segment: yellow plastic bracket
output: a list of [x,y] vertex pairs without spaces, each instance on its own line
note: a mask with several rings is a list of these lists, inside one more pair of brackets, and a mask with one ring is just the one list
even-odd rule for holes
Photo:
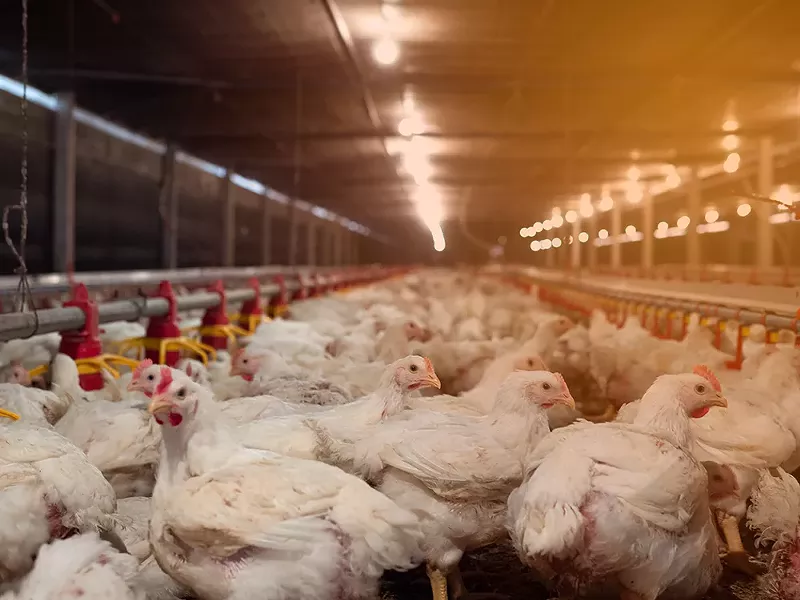
[[186,351],[195,355],[207,366],[210,356],[214,361],[216,358],[216,350],[212,347],[199,341],[187,337],[171,338],[149,338],[143,337],[124,340],[120,345],[120,352],[124,352],[132,350],[136,350],[136,357],[143,358],[145,350],[157,350],[159,354],[158,359],[159,364],[164,364],[166,361],[166,353],[173,351]]
[[120,372],[114,367],[124,366],[134,370],[138,365],[138,360],[132,359],[124,356],[109,354],[104,354],[96,357],[80,359],[75,360],[79,374],[87,374],[96,373],[104,370],[110,373],[115,379],[120,377]]

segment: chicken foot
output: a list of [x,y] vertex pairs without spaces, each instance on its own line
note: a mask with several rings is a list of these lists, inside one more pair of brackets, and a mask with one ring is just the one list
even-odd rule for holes
[[442,571],[437,568],[427,564],[426,569],[431,585],[433,600],[448,600],[448,587],[447,576]]
[[754,576],[759,575],[759,570],[757,566],[750,561],[750,557],[743,545],[742,539],[739,530],[739,520],[734,516],[718,510],[715,514],[717,524],[721,530],[727,546],[727,553],[724,560],[733,568],[747,575]]

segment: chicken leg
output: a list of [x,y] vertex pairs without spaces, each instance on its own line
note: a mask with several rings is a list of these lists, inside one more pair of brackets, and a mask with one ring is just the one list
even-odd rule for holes
[[759,570],[757,566],[750,561],[750,557],[744,548],[739,529],[739,520],[734,516],[717,509],[715,516],[718,524],[721,530],[727,546],[727,553],[725,557],[726,562],[733,568],[747,575],[754,576],[759,574]]
[[447,583],[447,576],[442,571],[437,568],[427,564],[426,569],[431,585],[433,600],[448,600]]

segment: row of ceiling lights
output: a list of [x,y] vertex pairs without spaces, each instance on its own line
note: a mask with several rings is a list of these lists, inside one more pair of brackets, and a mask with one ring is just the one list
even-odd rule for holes
[[[403,116],[398,124],[398,131],[405,139],[401,152],[402,169],[414,180],[415,186],[413,202],[420,217],[431,233],[435,251],[441,252],[445,249],[446,243],[441,225],[443,218],[443,205],[440,191],[430,181],[433,171],[422,139],[417,137],[425,131],[425,125],[416,108],[413,95],[406,89],[402,102]],[[396,63],[400,55],[400,48],[397,42],[391,37],[389,25],[400,17],[399,8],[392,2],[384,1],[381,7],[382,15],[386,26],[384,35],[374,43],[372,50],[373,59],[381,66],[390,66]]]

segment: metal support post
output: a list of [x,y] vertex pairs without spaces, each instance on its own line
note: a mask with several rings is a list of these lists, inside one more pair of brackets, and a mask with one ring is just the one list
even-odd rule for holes
[[262,265],[269,265],[272,261],[272,217],[270,201],[264,197],[262,208],[261,252],[261,259]]
[[611,244],[611,269],[619,269],[621,266],[621,245],[617,241],[622,232],[622,202],[618,198],[614,203],[611,213],[611,226],[610,237],[614,238],[614,243]]
[[[773,228],[769,220],[773,210],[772,204],[765,202],[755,202],[754,207],[757,218],[756,253],[756,265],[760,268],[769,268],[773,266],[774,260],[774,237]],[[769,137],[765,137],[760,140],[759,149],[758,178],[758,192],[763,197],[769,197],[773,194],[774,180],[773,150],[773,140]]]
[[67,273],[75,268],[75,223],[76,201],[76,126],[74,117],[75,107],[75,98],[73,93],[59,94],[55,118],[55,143],[52,205],[53,225],[52,250],[52,265],[55,272]]
[[298,263],[298,253],[299,215],[299,211],[296,205],[296,201],[293,197],[289,206],[289,234],[288,265],[293,266]]
[[648,271],[652,270],[654,263],[654,232],[655,231],[653,198],[648,190],[644,190],[642,201],[643,218],[642,221],[642,233],[643,237],[642,242],[641,265],[644,270]]
[[309,266],[313,266],[317,264],[316,247],[316,225],[310,217],[306,226],[307,233],[306,238],[307,245],[306,254],[306,264]]
[[163,269],[174,269],[178,267],[178,249],[179,197],[176,177],[175,146],[169,145],[162,159],[162,173],[159,192],[159,199],[162,247],[161,256],[161,264]]
[[570,251],[571,249],[571,267],[574,271],[580,269],[581,265],[581,245],[579,239],[581,228],[581,224],[582,222],[580,218],[576,218],[575,222],[572,225],[572,241]]
[[235,191],[231,183],[231,172],[227,170],[225,178],[220,183],[220,201],[222,209],[222,237],[221,241],[222,257],[222,265],[228,267],[234,266],[235,262],[235,209],[236,205],[235,198]]
[[688,183],[688,216],[690,220],[690,224],[687,233],[687,265],[691,271],[696,271],[700,269],[701,263],[701,251],[699,234],[696,227],[701,223],[702,213],[701,207],[702,199],[700,185],[700,180],[694,167],[691,172],[690,179]]

